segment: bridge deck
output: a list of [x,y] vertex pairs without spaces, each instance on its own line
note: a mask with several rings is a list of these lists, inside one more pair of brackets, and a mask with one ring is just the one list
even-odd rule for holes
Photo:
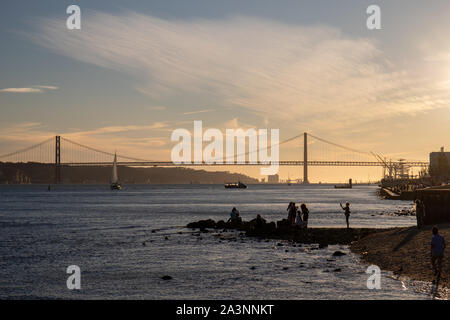
[[[131,161],[127,162],[118,162],[118,165],[127,166],[139,166],[143,167],[148,166],[159,166],[163,167],[180,166],[267,166],[271,165],[290,166],[303,166],[305,161],[291,161],[257,162],[250,162],[248,161],[240,163],[236,162],[228,163],[208,163],[204,162],[198,163],[175,163],[168,161]],[[384,163],[365,161],[360,162],[356,161],[308,161],[307,166],[355,166],[378,167],[382,167]],[[65,163],[61,162],[61,165],[70,166],[111,166],[111,162],[81,162],[77,163],[75,162]],[[427,162],[405,162],[405,165],[412,167],[428,167],[429,163]]]

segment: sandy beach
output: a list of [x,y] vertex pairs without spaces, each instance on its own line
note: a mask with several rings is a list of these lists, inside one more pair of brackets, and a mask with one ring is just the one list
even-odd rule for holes
[[[414,280],[427,281],[433,281],[433,275],[431,269],[430,251],[431,231],[432,226],[426,226],[419,230],[415,227],[397,228],[371,234],[351,244],[351,250],[356,253],[360,254],[361,259],[365,262],[377,265],[382,269],[392,271],[397,275],[404,276]],[[444,258],[440,286],[444,286],[450,289],[450,278],[449,278],[450,262],[448,251]],[[450,224],[439,225],[439,233],[445,237],[447,244],[450,237]]]

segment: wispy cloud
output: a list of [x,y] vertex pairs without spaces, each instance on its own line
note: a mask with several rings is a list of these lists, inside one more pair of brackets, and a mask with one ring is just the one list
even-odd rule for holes
[[89,136],[107,134],[114,134],[128,132],[144,131],[159,130],[168,130],[168,124],[163,122],[156,122],[149,125],[136,125],[114,126],[108,126],[94,129],[90,130],[81,131],[77,131],[73,133],[67,133],[73,136]]
[[59,89],[58,87],[54,86],[46,86],[38,85],[37,86],[18,88],[8,88],[0,89],[0,92],[11,93],[42,93],[48,90],[55,90]]
[[450,61],[450,52],[446,51],[448,52],[435,52],[431,55],[426,56],[424,59],[424,61],[431,62],[446,62]]
[[207,109],[203,110],[200,110],[188,112],[181,113],[184,115],[191,115],[196,114],[205,113],[213,111],[215,111],[215,109]]
[[4,88],[6,89],[1,89],[0,92],[11,93],[41,93],[44,91],[38,88]]
[[147,108],[148,110],[157,111],[162,111],[167,109],[167,107],[165,106],[151,106]]
[[[21,122],[8,125],[5,125],[0,128],[0,150],[1,148],[0,156],[44,141],[59,135],[72,141],[98,149],[109,152],[116,150],[121,154],[142,159],[157,159],[161,160],[170,158],[171,143],[167,138],[173,129],[175,124],[171,124],[163,122],[155,122],[148,125],[138,125],[106,126],[87,130],[73,129],[67,129],[63,131],[56,132],[39,122]],[[69,145],[64,145],[67,154],[70,154]],[[52,154],[52,149],[48,149],[48,154]],[[49,148],[55,148],[53,143]],[[32,155],[35,157],[38,153]]]
[[44,85],[35,85],[37,86],[32,86],[34,87],[46,90],[57,90],[60,88],[56,86]]
[[[41,21],[42,28],[34,37],[36,42],[66,56],[89,63],[135,75],[146,81],[135,89],[161,101],[170,97],[181,97],[185,103],[198,104],[198,97],[216,102],[218,106],[240,107],[252,111],[264,118],[276,119],[291,123],[307,122],[309,127],[327,127],[331,130],[353,126],[372,120],[422,112],[448,106],[450,99],[450,92],[438,87],[429,79],[413,77],[406,71],[394,69],[373,40],[348,36],[336,29],[322,26],[308,27],[249,17],[237,17],[218,20],[166,20],[134,13],[115,15],[93,12],[84,14],[85,26],[82,32],[72,33],[67,37],[67,31],[60,27],[61,21],[49,19]],[[197,111],[183,113],[194,115]]]

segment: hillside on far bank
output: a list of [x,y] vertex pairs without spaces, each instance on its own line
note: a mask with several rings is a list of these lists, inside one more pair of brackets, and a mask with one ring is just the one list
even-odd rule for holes
[[[129,184],[220,184],[228,182],[258,183],[258,180],[245,175],[235,173],[216,171],[195,170],[190,168],[174,167],[165,168],[161,167],[148,167],[150,168],[118,166],[118,171],[119,179],[122,183]],[[0,184],[3,184],[54,183],[55,172],[55,168],[53,164],[28,163],[0,163]],[[99,184],[108,183],[111,175],[111,166],[61,166],[61,183],[84,184]]]

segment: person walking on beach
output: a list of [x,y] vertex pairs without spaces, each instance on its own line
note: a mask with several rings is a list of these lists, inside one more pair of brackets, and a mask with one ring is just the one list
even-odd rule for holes
[[442,263],[444,255],[444,251],[446,246],[444,237],[439,234],[438,228],[435,225],[432,229],[432,234],[433,234],[431,242],[431,261],[434,274],[435,277],[440,278],[440,276],[442,268]]
[[305,203],[302,203],[300,207],[301,208],[302,218],[304,224],[305,230],[307,227],[309,216],[309,210],[306,205]]
[[346,202],[346,206],[344,207],[341,202],[340,204],[341,208],[345,211],[344,213],[346,218],[347,230],[349,227],[349,222],[350,212],[351,214],[350,209],[350,203],[348,202]]

